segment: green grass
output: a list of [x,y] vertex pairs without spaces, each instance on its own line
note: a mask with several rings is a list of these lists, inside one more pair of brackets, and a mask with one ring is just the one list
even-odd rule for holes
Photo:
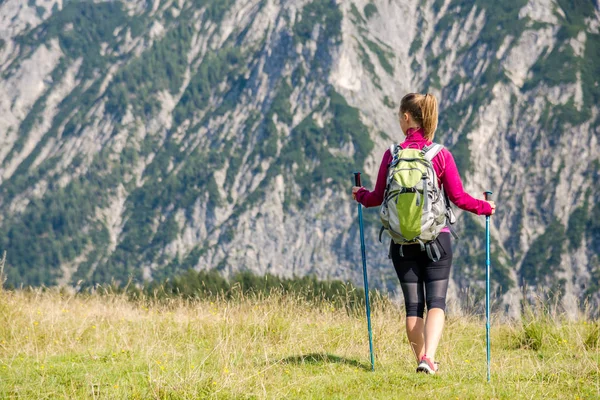
[[146,301],[130,302],[124,296],[110,295],[73,296],[52,291],[0,292],[0,398],[68,398],[188,399],[197,398],[408,398],[417,393],[424,398],[495,399],[542,398],[596,398],[600,395],[598,337],[598,324],[587,321],[567,322],[558,318],[540,317],[513,324],[501,324],[494,320],[492,326],[492,382],[487,384],[485,377],[485,331],[483,321],[475,316],[449,316],[438,356],[442,371],[436,376],[417,375],[414,371],[416,365],[405,337],[402,309],[381,298],[374,302],[373,322],[376,363],[376,372],[369,372],[366,324],[362,307],[352,311],[334,307],[326,301],[310,302],[293,296],[243,297],[228,300],[202,301],[174,299],[157,303]]

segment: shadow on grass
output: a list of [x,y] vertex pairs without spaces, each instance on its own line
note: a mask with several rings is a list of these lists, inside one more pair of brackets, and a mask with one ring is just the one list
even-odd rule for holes
[[292,356],[281,359],[280,362],[290,364],[309,364],[314,365],[319,364],[332,363],[345,364],[368,371],[371,371],[371,366],[369,363],[368,365],[359,361],[352,359],[345,358],[330,354],[324,353],[312,353],[307,355]]

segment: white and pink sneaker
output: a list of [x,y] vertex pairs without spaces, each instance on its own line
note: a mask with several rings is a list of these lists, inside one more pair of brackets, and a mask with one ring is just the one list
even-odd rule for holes
[[416,372],[423,372],[429,374],[434,374],[438,371],[438,367],[437,363],[432,362],[426,355],[423,355],[416,370]]

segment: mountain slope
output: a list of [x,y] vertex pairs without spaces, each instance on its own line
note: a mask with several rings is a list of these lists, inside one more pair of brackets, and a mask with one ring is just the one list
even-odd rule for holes
[[[403,139],[396,118],[398,100],[409,91],[434,92],[440,100],[440,125],[436,138],[452,150],[471,194],[492,188],[500,206],[493,220],[493,280],[505,302],[517,311],[522,285],[561,292],[572,311],[579,295],[596,295],[600,244],[594,182],[598,175],[599,34],[600,12],[596,3],[542,0],[497,2],[456,0],[415,2],[361,1],[247,1],[32,2],[6,1],[0,3],[0,74],[0,133],[0,247],[9,250],[10,284],[67,284],[164,278],[188,268],[217,268],[226,273],[242,269],[286,275],[314,273],[322,277],[359,279],[355,207],[348,196],[354,170],[364,170],[367,187],[374,179],[382,154],[391,142]],[[482,218],[461,214],[451,292],[464,301],[464,288],[483,287]],[[367,211],[369,265],[376,285],[394,290],[397,284],[383,245],[376,242],[377,212]]]

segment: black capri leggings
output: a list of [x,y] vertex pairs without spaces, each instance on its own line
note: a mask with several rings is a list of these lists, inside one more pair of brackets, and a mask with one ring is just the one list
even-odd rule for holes
[[427,309],[438,308],[445,310],[446,306],[446,297],[452,260],[452,253],[450,233],[442,232],[437,239],[442,255],[439,261],[433,262],[428,256],[426,251],[421,251],[420,245],[403,245],[402,250],[403,256],[400,255],[400,246],[392,241],[390,249],[391,257],[403,291],[407,316],[423,317],[426,303]]

